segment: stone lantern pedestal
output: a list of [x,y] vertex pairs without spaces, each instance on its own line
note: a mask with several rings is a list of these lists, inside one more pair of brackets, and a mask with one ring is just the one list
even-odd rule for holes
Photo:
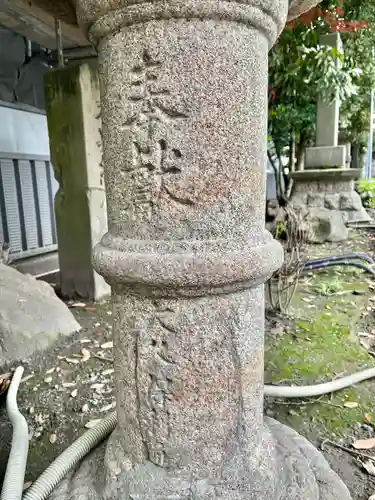
[[96,270],[112,285],[114,349],[118,423],[104,450],[96,450],[55,493],[54,498],[144,500],[349,500],[349,492],[310,443],[277,422],[263,419],[264,282],[282,264],[282,249],[264,228],[267,100],[267,52],[284,26],[288,11],[288,1],[159,0],[146,2],[138,0],[77,0],[77,14],[81,25],[98,49],[102,97],[103,158],[108,210],[108,231],[95,251]]

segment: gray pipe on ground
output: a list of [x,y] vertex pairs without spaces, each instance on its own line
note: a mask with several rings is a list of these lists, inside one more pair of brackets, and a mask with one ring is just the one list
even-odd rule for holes
[[24,367],[18,367],[15,371],[8,391],[6,403],[8,415],[13,427],[12,442],[11,449],[1,494],[1,500],[21,500],[22,496],[27,459],[29,442],[28,427],[27,423],[25,419],[18,409],[17,398],[18,389],[23,375]]

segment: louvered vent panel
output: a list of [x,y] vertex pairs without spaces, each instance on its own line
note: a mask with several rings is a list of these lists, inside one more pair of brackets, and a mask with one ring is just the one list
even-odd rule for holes
[[35,161],[35,166],[38,196],[40,211],[41,227],[43,246],[51,245],[54,243],[53,238],[53,231],[51,222],[54,215],[51,211],[50,203],[50,199],[48,189],[48,182],[46,168],[46,161]]
[[18,161],[20,180],[22,197],[23,213],[21,217],[23,216],[26,236],[26,242],[27,250],[31,250],[38,247],[38,236],[36,212],[35,198],[33,186],[32,174],[31,170],[32,166],[29,160],[20,160]]
[[8,227],[9,239],[9,243],[12,254],[13,253],[22,251],[22,243],[20,219],[18,204],[18,200],[15,177],[14,164],[12,160],[6,159],[0,159],[1,175],[3,184],[4,196],[6,211],[6,218]]

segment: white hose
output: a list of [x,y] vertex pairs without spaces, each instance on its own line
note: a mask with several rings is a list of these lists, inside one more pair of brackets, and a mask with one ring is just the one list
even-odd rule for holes
[[12,442],[11,449],[3,485],[1,495],[1,500],[21,500],[22,496],[28,451],[29,440],[27,423],[25,419],[18,409],[17,400],[17,394],[24,370],[23,367],[18,367],[15,371],[8,391],[6,403],[8,415],[13,427]]
[[23,500],[43,500],[47,498],[68,472],[72,470],[81,460],[99,444],[113,431],[117,423],[117,417],[116,413],[112,413],[94,427],[86,432],[80,437],[60,455],[30,487],[23,496]]
[[319,396],[335,392],[361,382],[375,377],[375,368],[371,368],[342,378],[325,383],[307,386],[283,386],[265,385],[264,390],[264,394],[269,397],[290,398],[298,398]]
[[[96,426],[88,431],[78,439],[57,458],[23,495],[22,500],[46,500],[53,490],[61,481],[67,473],[73,469],[79,462],[112,432],[117,424],[117,416],[115,412],[108,416]],[[309,386],[281,386],[265,385],[264,390],[264,394],[269,397],[290,398],[298,398],[319,396],[340,390],[365,380],[375,377],[375,368],[371,368],[330,382]],[[2,496],[0,500],[19,500],[21,496]],[[14,480],[12,484],[18,479],[22,490],[24,476],[19,474]]]

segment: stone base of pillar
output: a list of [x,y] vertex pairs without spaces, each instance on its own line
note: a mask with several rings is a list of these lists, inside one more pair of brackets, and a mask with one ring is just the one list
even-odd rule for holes
[[159,467],[148,461],[133,467],[129,465],[128,470],[122,470],[113,458],[113,449],[116,445],[115,431],[106,446],[102,445],[84,460],[76,471],[65,479],[49,498],[53,500],[202,500],[351,500],[350,493],[339,477],[334,473],[321,453],[307,440],[291,429],[274,420],[266,418],[265,423],[263,444],[258,455],[256,468],[254,468],[254,457],[248,457],[239,449],[235,468],[227,468],[224,462],[220,477],[196,480],[192,478],[179,476],[178,472]]
[[362,222],[368,222],[372,219],[367,213],[362,204],[361,198],[354,188],[354,181],[360,177],[361,169],[316,169],[292,173],[291,176],[294,182],[291,203],[294,208],[303,215],[309,226],[309,240],[313,243],[318,243],[344,241],[348,236],[347,223]]

